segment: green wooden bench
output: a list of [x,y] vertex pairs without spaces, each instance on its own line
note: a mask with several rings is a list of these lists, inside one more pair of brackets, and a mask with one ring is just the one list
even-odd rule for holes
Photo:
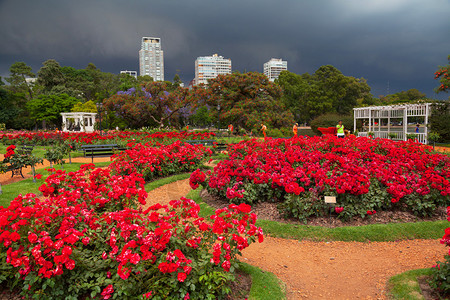
[[222,143],[218,143],[214,140],[188,140],[184,142],[191,145],[196,145],[211,146],[215,148],[215,149],[219,151],[226,150],[228,146],[228,144]]
[[111,156],[117,152],[120,151],[126,150],[126,148],[120,147],[116,144],[99,144],[97,145],[83,145],[80,147],[80,151],[84,153],[84,157],[91,157],[93,162],[94,157],[106,157]]

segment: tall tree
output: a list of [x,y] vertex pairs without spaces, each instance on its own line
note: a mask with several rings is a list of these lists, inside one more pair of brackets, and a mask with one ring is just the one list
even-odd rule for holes
[[11,86],[11,90],[14,92],[22,92],[26,91],[28,95],[28,99],[34,98],[30,84],[25,80],[30,77],[34,77],[36,75],[32,72],[32,68],[23,62],[16,62],[10,66],[10,71],[11,75],[6,80]]
[[414,102],[414,101],[426,99],[426,94],[422,93],[416,89],[410,89],[406,91],[403,91],[393,94],[385,96],[380,96],[380,101],[384,104],[394,104],[405,103]]
[[200,98],[206,99],[208,104],[214,107],[218,105],[219,119],[220,123],[233,124],[236,128],[241,127],[252,130],[259,127],[262,122],[269,127],[275,128],[291,126],[294,121],[291,112],[280,102],[281,90],[279,86],[271,82],[265,75],[255,72],[243,73],[243,74],[236,72],[228,75],[220,75],[208,82],[207,89],[210,93],[210,98],[206,94]]
[[435,73],[435,79],[439,79],[440,85],[440,86],[435,89],[436,93],[443,92],[448,92],[450,88],[450,78],[449,74],[450,66],[450,54],[448,57],[449,64],[448,64],[444,66],[439,66],[437,71]]
[[30,129],[33,127],[34,123],[29,116],[28,112],[26,109],[26,104],[27,100],[22,93],[14,93],[10,90],[6,90],[3,86],[0,86],[0,123],[4,123],[8,129]]
[[293,113],[298,121],[307,122],[322,114],[329,112],[333,112],[341,114],[347,114],[351,111],[353,107],[362,102],[370,102],[373,97],[370,93],[370,88],[365,79],[361,78],[360,79],[344,75],[337,69],[333,65],[322,66],[312,75],[307,73],[299,75],[286,71],[281,72],[280,76],[276,81],[284,91],[282,99],[285,104]]
[[73,112],[84,112],[97,113],[98,111],[96,104],[91,100],[84,103],[80,102],[78,102],[76,103],[71,110]]
[[53,88],[59,85],[63,85],[65,83],[65,79],[64,75],[61,70],[60,64],[54,59],[49,59],[43,63],[43,67],[38,71],[37,84],[42,85],[45,93],[51,93]]
[[27,103],[27,107],[29,111],[32,118],[38,121],[42,121],[43,127],[45,130],[47,123],[51,123],[57,126],[61,128],[62,120],[60,113],[63,112],[70,112],[72,108],[79,100],[66,94],[50,95],[46,95],[42,94]]

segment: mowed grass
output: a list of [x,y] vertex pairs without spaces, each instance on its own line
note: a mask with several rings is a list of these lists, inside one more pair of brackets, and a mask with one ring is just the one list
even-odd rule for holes
[[411,270],[394,276],[389,279],[387,286],[389,299],[424,299],[421,289],[418,282],[418,277],[425,276],[430,276],[432,273],[432,269],[428,268],[429,269],[421,269]]
[[[41,194],[39,191],[39,187],[44,183],[46,178],[51,174],[44,169],[37,169],[35,174],[41,174],[43,178],[37,179],[34,183],[32,178],[25,179],[17,182],[5,185],[2,185],[2,194],[0,194],[0,206],[6,207],[9,206],[10,202],[14,199],[20,194],[25,195],[29,193],[33,193],[39,196]],[[62,169],[68,172],[80,170],[79,169],[82,163],[73,163],[71,164],[64,164]],[[94,164],[97,167],[104,167],[110,164],[112,162],[99,162]],[[53,167],[57,170],[62,170],[61,165],[54,165]]]
[[248,299],[261,300],[286,299],[285,283],[278,279],[273,273],[269,272],[265,272],[258,268],[245,263],[239,262],[239,269],[251,276],[252,282],[250,293]]

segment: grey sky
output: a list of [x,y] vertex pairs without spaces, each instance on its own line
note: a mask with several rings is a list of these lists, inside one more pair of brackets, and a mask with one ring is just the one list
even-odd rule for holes
[[448,94],[435,94],[432,89],[439,85],[433,77],[438,65],[445,65],[450,51],[450,1],[446,0],[276,0],[230,0],[226,1],[208,0],[44,0],[0,0],[0,77],[8,76],[10,65],[16,61],[24,61],[37,72],[45,60],[52,58],[57,60],[61,65],[84,69],[90,61],[103,71],[117,73],[121,70],[138,70],[138,53],[142,36],[161,37],[165,58],[165,79],[171,80],[176,72],[187,84],[194,76],[194,62],[197,57],[216,53],[232,60],[232,70],[262,72],[262,65],[272,57],[287,60],[289,71],[297,73],[312,73],[322,65],[331,64],[348,76],[363,77],[367,79],[374,96],[386,94],[388,83],[390,93],[416,88],[431,98],[448,99]]

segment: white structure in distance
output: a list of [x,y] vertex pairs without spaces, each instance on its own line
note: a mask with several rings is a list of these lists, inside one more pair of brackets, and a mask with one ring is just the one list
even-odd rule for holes
[[153,37],[142,37],[141,45],[141,49],[139,52],[139,56],[140,76],[148,75],[152,77],[154,81],[164,81],[164,62],[163,51],[161,48],[161,39]]
[[222,75],[231,74],[232,70],[231,63],[231,59],[227,59],[222,57],[217,54],[213,54],[212,56],[208,56],[198,57],[195,62],[195,75],[194,84],[197,85],[202,83],[207,85],[208,79],[212,79],[218,76],[218,75]]
[[269,79],[269,80],[273,82],[276,78],[277,79],[281,72],[282,71],[287,70],[287,61],[283,61],[282,59],[271,58],[271,60],[263,64],[264,73]]
[[125,71],[120,71],[120,74],[127,74],[131,76],[132,76],[137,79],[137,71],[133,71],[123,70]]
[[[377,106],[354,108],[354,129],[357,125],[357,120],[362,120],[363,124],[362,131],[358,132],[358,136],[368,136],[371,132],[375,138],[391,138],[394,140],[400,140],[405,141],[408,139],[408,135],[413,134],[419,143],[427,144],[428,138],[428,120],[430,115],[431,103],[422,103],[420,104],[406,104],[383,106]],[[419,124],[419,133],[416,132],[417,124]],[[412,117],[416,122],[411,122]],[[420,123],[416,121],[420,119]]]
[[83,112],[69,112],[67,113],[61,113],[62,119],[62,131],[67,132],[67,131],[72,132],[78,131],[81,132],[94,132],[94,128],[96,121],[96,117],[97,113]]

